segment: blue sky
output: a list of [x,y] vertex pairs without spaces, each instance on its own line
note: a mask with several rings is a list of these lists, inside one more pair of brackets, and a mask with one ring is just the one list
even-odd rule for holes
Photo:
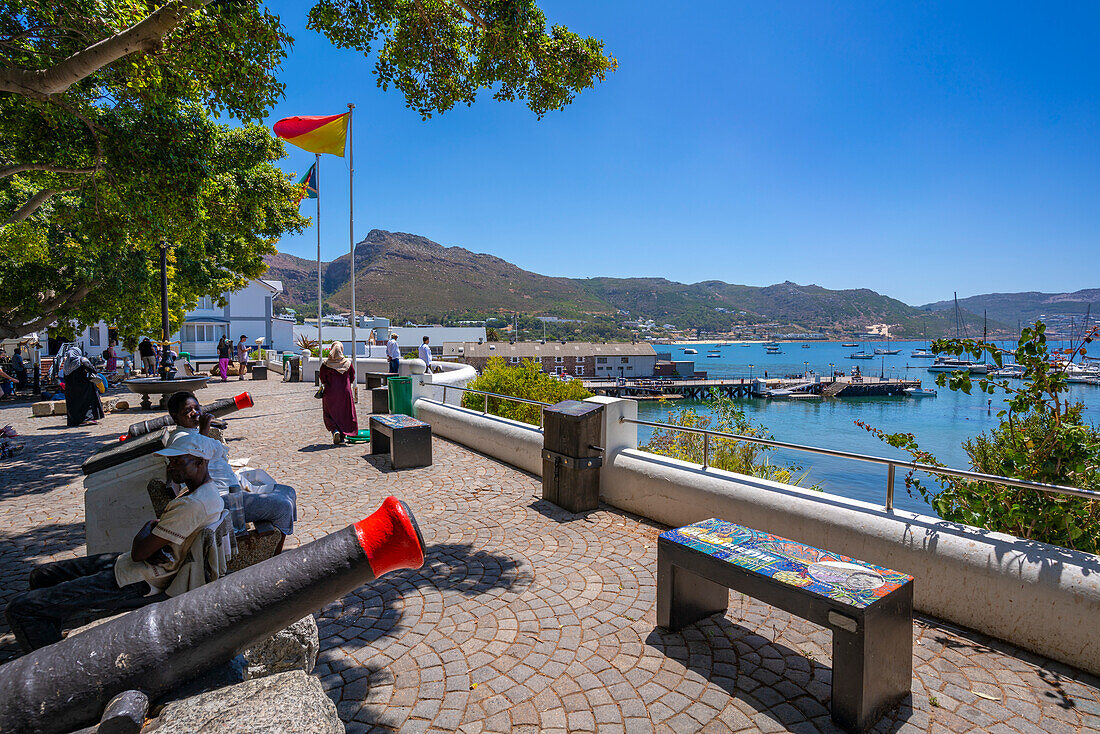
[[[305,5],[280,0],[270,3],[297,41],[280,76],[288,89],[268,121],[295,114],[336,114],[355,102],[355,239],[375,228],[415,233],[447,245],[493,254],[537,273],[566,276],[660,276],[684,282],[715,279],[758,286],[789,280],[835,288],[867,287],[913,304],[994,291],[1067,291],[1100,286],[1100,49],[1100,5],[1095,3],[937,2],[702,2],[694,3],[543,0],[550,21],[602,38],[619,63],[618,71],[563,110],[538,119],[522,104],[497,103],[486,94],[477,102],[423,122],[398,93],[376,88],[372,60],[333,47],[305,27]],[[348,251],[347,159],[322,157],[322,258],[329,260]],[[316,236],[313,229],[279,243],[281,251],[315,258]],[[287,172],[304,173],[313,156],[288,145]],[[303,213],[313,216],[313,202],[303,202]]]

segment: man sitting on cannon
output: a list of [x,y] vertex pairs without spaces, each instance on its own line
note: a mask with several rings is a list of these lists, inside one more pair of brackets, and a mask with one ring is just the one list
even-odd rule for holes
[[[210,464],[210,474],[231,515],[235,531],[242,532],[248,522],[259,524],[268,523],[286,536],[293,534],[293,524],[296,519],[296,493],[292,487],[276,484],[273,488],[254,491],[247,481],[242,481],[228,464],[228,448],[218,441],[218,452]],[[195,395],[187,390],[173,393],[168,399],[167,406],[170,416],[181,432],[196,433],[205,436],[212,435],[211,428],[215,421],[212,415],[203,411]],[[281,552],[283,543],[281,539],[274,554]]]
[[168,457],[167,476],[184,490],[168,503],[159,520],[149,521],[134,538],[130,552],[102,554],[54,562],[34,569],[29,576],[30,590],[15,596],[7,606],[6,614],[9,625],[23,650],[28,652],[61,640],[63,625],[93,610],[115,613],[134,609],[169,598],[166,591],[179,572],[187,570],[189,547],[203,528],[217,521],[224,509],[224,504],[210,475],[209,464],[218,454],[221,443],[200,435],[182,433],[156,454]]

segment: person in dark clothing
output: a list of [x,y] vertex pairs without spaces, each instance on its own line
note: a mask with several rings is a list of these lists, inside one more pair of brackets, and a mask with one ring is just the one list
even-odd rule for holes
[[138,345],[139,355],[142,361],[144,374],[151,375],[156,373],[156,363],[155,348],[149,338],[145,337]]
[[20,389],[26,388],[28,383],[27,376],[27,370],[22,353],[22,349],[21,345],[17,345],[11,363],[14,376]]
[[84,357],[78,345],[70,344],[63,356],[64,362],[61,370],[65,386],[67,426],[72,427],[87,425],[95,425],[104,415],[97,386],[90,379],[96,373],[90,361]]

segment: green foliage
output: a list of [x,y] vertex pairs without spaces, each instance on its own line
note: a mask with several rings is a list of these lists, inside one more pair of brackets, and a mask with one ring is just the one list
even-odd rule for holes
[[[975,380],[965,371],[939,374],[937,384],[968,393],[975,387],[990,395],[1002,390],[1007,395],[1006,408],[998,412],[999,426],[963,443],[973,471],[1100,492],[1100,429],[1083,421],[1083,405],[1067,400],[1066,363],[1052,362],[1042,321],[1022,331],[1015,352],[1016,362],[1026,369],[1020,386],[987,375]],[[910,473],[905,477],[908,490],[927,501],[942,518],[1070,548],[1100,554],[1100,500],[1053,494],[932,473],[939,490]],[[1005,354],[995,345],[973,340],[939,340],[932,345],[934,351],[955,356],[988,357],[999,367]],[[929,452],[921,449],[913,433],[888,433],[858,421],[860,425],[885,442],[909,453],[917,462],[936,467],[944,466]],[[1084,352],[1096,332],[1087,335],[1070,359]]]
[[[708,439],[707,465],[714,468],[789,484],[802,485],[808,476],[800,466],[772,464],[768,456],[774,449],[754,443],[713,437]],[[715,414],[715,418],[699,415],[694,408],[680,408],[669,411],[665,422],[677,426],[704,429],[771,440],[771,435],[764,426],[747,417],[744,411],[730,398],[713,389],[706,402],[707,408]],[[704,435],[670,429],[657,429],[641,450],[701,465],[704,459]],[[812,485],[811,489],[820,490],[820,486]]]
[[562,26],[547,27],[546,17],[533,0],[466,0],[462,2],[415,0],[320,0],[309,13],[309,28],[322,33],[337,46],[356,49],[368,55],[377,47],[375,70],[378,86],[387,90],[391,84],[403,93],[407,105],[425,117],[451,109],[456,103],[471,105],[481,89],[492,89],[494,100],[523,101],[539,116],[569,104],[576,93],[592,86],[616,68],[616,59],[603,54],[603,43],[592,37],[583,38]]
[[501,337],[497,329],[493,327],[488,327],[486,330],[486,340],[492,342],[496,341],[500,341]]
[[[482,372],[468,387],[477,390],[553,404],[565,400],[583,400],[593,394],[586,390],[580,380],[561,381],[544,372],[533,362],[525,359],[519,366],[507,366],[501,357],[492,357]],[[540,423],[540,407],[496,398],[488,398],[488,409],[491,414],[536,425]],[[462,403],[464,407],[481,411],[485,405],[485,397],[475,393],[464,393]]]
[[[232,128],[216,124],[193,104],[175,108],[122,106],[100,112],[95,119],[105,138],[104,171],[85,189],[55,196],[29,219],[0,228],[0,281],[6,296],[0,308],[0,336],[17,336],[56,321],[89,324],[101,318],[117,328],[123,342],[130,345],[139,334],[159,334],[159,243],[169,243],[169,300],[173,327],[178,327],[184,311],[193,307],[199,297],[236,289],[265,272],[263,258],[282,234],[300,230],[306,223],[293,204],[294,183],[273,164],[284,156],[283,144],[258,125]],[[20,104],[14,97],[0,98],[0,156],[18,159],[33,142],[29,134],[6,137],[1,132],[24,123],[12,106]],[[15,208],[28,191],[20,176],[0,180],[0,208]],[[48,133],[51,109],[41,104],[38,120]]]

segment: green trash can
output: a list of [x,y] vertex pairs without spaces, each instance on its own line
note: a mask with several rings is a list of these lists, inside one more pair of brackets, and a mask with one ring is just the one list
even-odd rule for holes
[[413,418],[412,391],[412,376],[394,376],[388,378],[389,401],[388,402],[390,415],[403,414]]
[[189,361],[191,356],[189,352],[183,351],[181,352],[180,353],[180,358]]

